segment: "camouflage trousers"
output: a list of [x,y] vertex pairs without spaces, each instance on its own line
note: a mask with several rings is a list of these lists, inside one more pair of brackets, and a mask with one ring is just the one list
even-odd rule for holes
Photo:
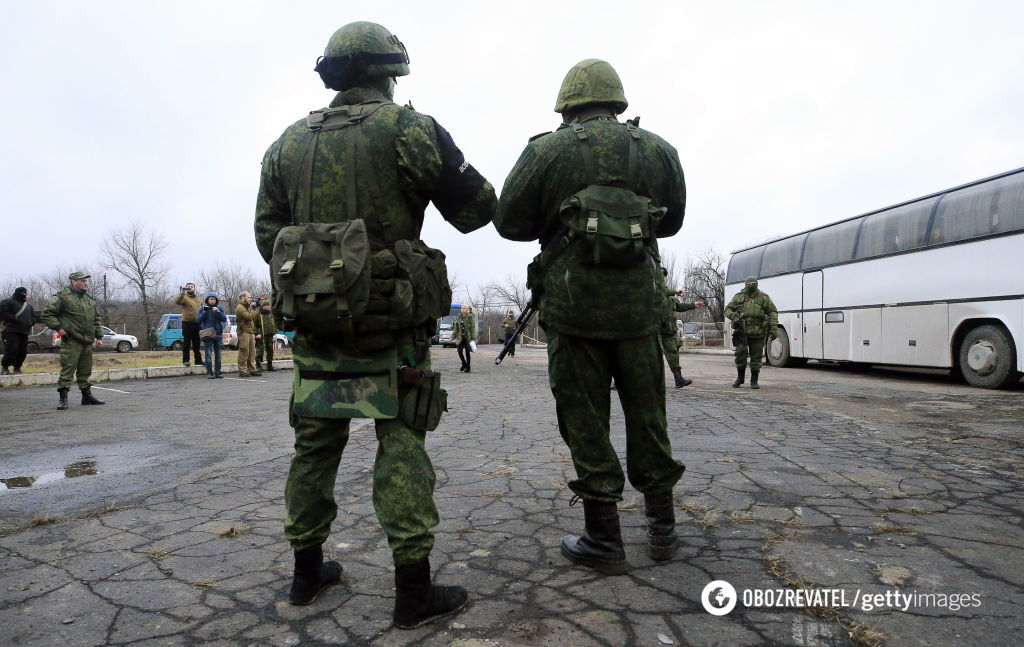
[[257,369],[264,360],[264,354],[268,362],[272,362],[274,354],[274,339],[272,335],[271,336],[263,335],[260,339],[255,341],[255,361]]
[[669,366],[673,371],[680,370],[678,337],[674,334],[670,335],[661,335],[661,345],[664,353],[665,359]]
[[555,399],[560,434],[570,450],[577,475],[569,484],[570,489],[581,498],[604,501],[621,501],[625,480],[618,456],[610,438],[610,387],[613,377],[625,418],[626,464],[629,482],[639,491],[648,495],[671,491],[684,472],[684,465],[673,458],[667,431],[664,373],[659,335],[655,333],[641,338],[615,340],[589,340],[548,331],[549,382]]
[[70,388],[71,384],[76,381],[80,389],[85,389],[91,386],[90,379],[92,371],[93,344],[79,341],[67,336],[61,340],[59,355],[61,368],[58,383],[58,388]]
[[759,371],[763,363],[765,340],[766,336],[748,336],[746,344],[735,346],[735,363],[738,368],[745,368],[749,357],[750,370],[754,371]]
[[[429,530],[440,522],[433,496],[436,476],[425,447],[425,432],[410,429],[398,419],[379,419],[375,421],[378,445],[373,469],[373,505],[379,521],[387,536],[395,565],[414,563],[428,557],[434,544],[434,536]],[[295,431],[295,453],[292,459],[285,490],[286,510],[285,534],[295,551],[323,544],[329,536],[331,524],[337,515],[334,488],[341,457],[349,438],[350,419],[335,419],[300,417],[292,414],[289,421]],[[429,370],[429,359],[419,366]]]

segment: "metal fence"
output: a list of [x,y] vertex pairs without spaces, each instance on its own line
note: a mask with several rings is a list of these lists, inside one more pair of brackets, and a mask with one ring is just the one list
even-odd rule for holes
[[721,323],[693,322],[677,322],[678,336],[682,348],[711,349],[720,349],[724,347],[725,336],[723,332],[725,326]]

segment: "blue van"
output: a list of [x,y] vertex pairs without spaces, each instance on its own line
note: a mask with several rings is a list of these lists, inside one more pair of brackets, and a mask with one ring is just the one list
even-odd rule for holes
[[[156,350],[172,350],[179,351],[183,348],[182,319],[182,315],[178,313],[176,314],[166,314],[162,315],[156,329]],[[228,314],[228,321],[225,325],[225,331],[231,326],[235,325],[235,315]]]

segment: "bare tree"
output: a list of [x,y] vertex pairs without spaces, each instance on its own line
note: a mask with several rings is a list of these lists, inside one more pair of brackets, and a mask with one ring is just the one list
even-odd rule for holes
[[531,295],[525,281],[509,273],[501,282],[496,281],[485,285],[483,289],[491,301],[498,305],[506,305],[520,312],[525,309],[530,299]]
[[665,252],[662,256],[662,265],[667,272],[665,277],[667,286],[674,290],[683,289],[685,282],[684,274],[685,270],[675,254],[671,252]]
[[687,262],[685,269],[685,276],[683,284],[688,294],[688,299],[704,301],[713,321],[718,329],[722,330],[724,318],[725,266],[726,258],[712,248],[707,248],[694,259]]
[[251,292],[255,296],[267,295],[271,294],[271,285],[269,273],[262,278],[257,276],[252,270],[237,263],[223,265],[218,263],[213,271],[202,271],[199,278],[199,282],[206,290],[217,292],[227,311],[233,311],[237,303],[237,297],[243,291]]
[[153,345],[153,320],[151,310],[154,292],[159,291],[170,268],[163,262],[164,252],[167,246],[165,239],[157,233],[146,229],[141,223],[135,222],[122,229],[115,229],[107,236],[102,248],[102,263],[104,268],[118,274],[130,289],[137,294],[143,313],[147,348]]

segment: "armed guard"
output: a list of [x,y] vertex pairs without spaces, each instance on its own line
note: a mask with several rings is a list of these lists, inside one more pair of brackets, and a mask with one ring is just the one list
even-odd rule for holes
[[[662,349],[667,363],[674,378],[675,388],[683,388],[693,382],[682,375],[679,357],[679,349],[681,345],[676,320],[676,313],[688,312],[704,305],[702,301],[692,302],[682,302],[676,299],[683,291],[676,291],[664,285],[665,304],[664,311],[660,320],[660,332]],[[663,268],[663,274],[668,273]]]
[[766,339],[775,336],[778,329],[778,315],[776,307],[769,296],[758,289],[758,282],[756,276],[748,276],[745,280],[744,289],[735,295],[725,309],[724,313],[739,334],[734,334],[735,358],[737,377],[732,386],[738,389],[745,381],[746,366],[749,358],[751,380],[750,384],[752,389],[759,389],[758,378],[763,359]]
[[429,557],[435,540],[430,529],[440,522],[433,498],[435,474],[425,448],[425,434],[436,427],[447,400],[438,374],[430,368],[429,342],[438,317],[447,313],[452,299],[443,254],[420,241],[425,208],[431,200],[445,219],[464,234],[490,223],[496,203],[494,188],[467,162],[447,131],[431,117],[392,103],[395,78],[409,73],[407,52],[400,40],[379,24],[358,21],[335,31],[315,69],[327,87],[338,92],[328,108],[314,111],[285,130],[264,156],[255,222],[256,242],[274,280],[273,309],[284,330],[296,330],[290,420],[295,432],[295,449],[285,490],[287,514],[285,534],[294,549],[295,569],[289,599],[294,604],[309,604],[323,588],[339,580],[343,568],[336,561],[323,562],[322,547],[336,513],[334,482],[353,418],[375,418],[378,447],[373,474],[373,504],[393,552],[396,594],[393,619],[396,626],[407,629],[462,610],[468,598],[465,588],[431,584]]
[[62,341],[59,354],[61,369],[58,381],[58,391],[59,395],[58,410],[66,410],[68,406],[67,394],[73,382],[77,382],[81,393],[81,405],[99,405],[106,404],[92,395],[90,378],[92,373],[93,345],[103,337],[98,302],[87,292],[90,275],[83,272],[74,272],[68,276],[70,285],[57,292],[51,299],[40,318],[45,325],[57,332]]
[[528,283],[539,306],[540,321],[548,336],[549,380],[555,400],[560,433],[570,450],[578,477],[568,486],[584,503],[585,532],[562,539],[561,552],[570,560],[608,574],[624,573],[626,565],[616,503],[622,499],[624,474],[609,437],[610,384],[613,378],[625,414],[628,476],[632,485],[644,494],[650,557],[663,561],[674,554],[676,542],[672,491],[685,467],[673,458],[666,427],[665,390],[659,327],[665,300],[656,238],[674,235],[682,226],[685,204],[684,178],[676,150],[660,137],[639,127],[636,121],[618,122],[627,104],[619,77],[609,63],[589,58],[570,69],[563,82],[554,108],[564,119],[557,131],[532,138],[502,188],[495,224],[501,236],[516,241],[540,240],[541,252],[527,270]]

